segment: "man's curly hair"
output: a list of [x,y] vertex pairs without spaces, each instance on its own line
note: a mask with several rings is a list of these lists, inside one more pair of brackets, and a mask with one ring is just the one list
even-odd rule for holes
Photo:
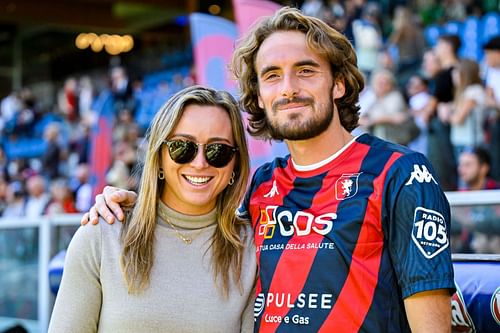
[[256,55],[263,41],[273,33],[280,31],[299,31],[305,34],[308,47],[324,57],[330,63],[333,82],[342,81],[345,86],[345,95],[335,101],[339,114],[341,124],[349,133],[358,126],[359,112],[358,100],[360,91],[364,88],[364,79],[357,67],[357,59],[354,49],[346,37],[319,19],[304,15],[296,8],[284,7],[271,16],[264,19],[257,24],[253,28],[239,43],[232,57],[231,68],[239,82],[240,90],[240,104],[243,110],[249,114],[249,124],[247,129],[251,135],[265,139],[273,139],[265,112],[258,104],[258,79],[255,64]]

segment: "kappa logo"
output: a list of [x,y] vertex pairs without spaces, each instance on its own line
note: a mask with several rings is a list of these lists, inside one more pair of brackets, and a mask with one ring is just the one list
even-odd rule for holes
[[452,328],[453,332],[460,333],[472,333],[476,331],[474,324],[465,304],[462,293],[457,283],[455,283],[456,289],[456,293],[452,296],[451,300],[452,318]]
[[497,324],[500,325],[500,287],[498,287],[493,294],[491,300],[490,305],[491,313]]
[[262,197],[269,198],[271,198],[277,195],[279,195],[278,186],[277,188],[276,180],[274,180],[273,183],[271,190],[266,194]]
[[261,315],[264,309],[265,300],[265,296],[263,293],[259,293],[256,298],[254,304],[254,320]]
[[358,180],[361,173],[351,173],[349,174],[342,174],[340,178],[336,180],[335,187],[335,194],[337,200],[343,200],[351,198],[357,194],[358,188]]
[[437,184],[436,180],[434,178],[425,165],[420,166],[416,164],[414,164],[414,171],[411,172],[411,176],[409,180],[407,181],[405,185],[408,186],[408,185],[412,185],[414,180],[415,180],[420,183],[430,183],[431,181]]
[[447,233],[445,220],[442,214],[433,210],[428,209],[421,207],[416,207],[414,214],[414,225],[412,231],[412,239],[416,246],[427,259],[431,259],[447,248],[449,244]]

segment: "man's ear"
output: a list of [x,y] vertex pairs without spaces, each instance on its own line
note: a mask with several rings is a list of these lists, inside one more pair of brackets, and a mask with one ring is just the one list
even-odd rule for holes
[[490,166],[486,163],[482,163],[480,166],[480,171],[483,177],[484,175],[485,179],[487,177],[490,170]]
[[334,100],[342,97],[345,95],[345,86],[343,82],[343,81],[338,80],[334,85],[333,90],[333,98]]
[[260,94],[258,94],[258,106],[262,109],[264,109],[264,104],[260,96]]

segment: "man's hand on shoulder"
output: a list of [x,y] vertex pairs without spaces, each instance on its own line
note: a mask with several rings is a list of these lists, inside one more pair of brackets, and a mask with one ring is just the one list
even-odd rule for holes
[[88,212],[83,215],[80,224],[85,225],[90,222],[90,223],[96,225],[99,221],[99,216],[103,217],[107,223],[112,224],[115,222],[115,216],[119,221],[123,221],[125,216],[122,207],[129,207],[134,205],[138,196],[134,191],[129,191],[115,187],[110,186],[106,186],[101,194],[98,194],[95,198],[95,203]]

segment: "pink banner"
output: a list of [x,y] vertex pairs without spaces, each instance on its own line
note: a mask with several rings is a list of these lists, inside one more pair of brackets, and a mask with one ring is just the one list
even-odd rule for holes
[[247,32],[250,27],[260,18],[264,16],[270,16],[274,14],[281,6],[273,2],[264,0],[233,0],[233,7],[235,15],[239,33],[242,35]]

